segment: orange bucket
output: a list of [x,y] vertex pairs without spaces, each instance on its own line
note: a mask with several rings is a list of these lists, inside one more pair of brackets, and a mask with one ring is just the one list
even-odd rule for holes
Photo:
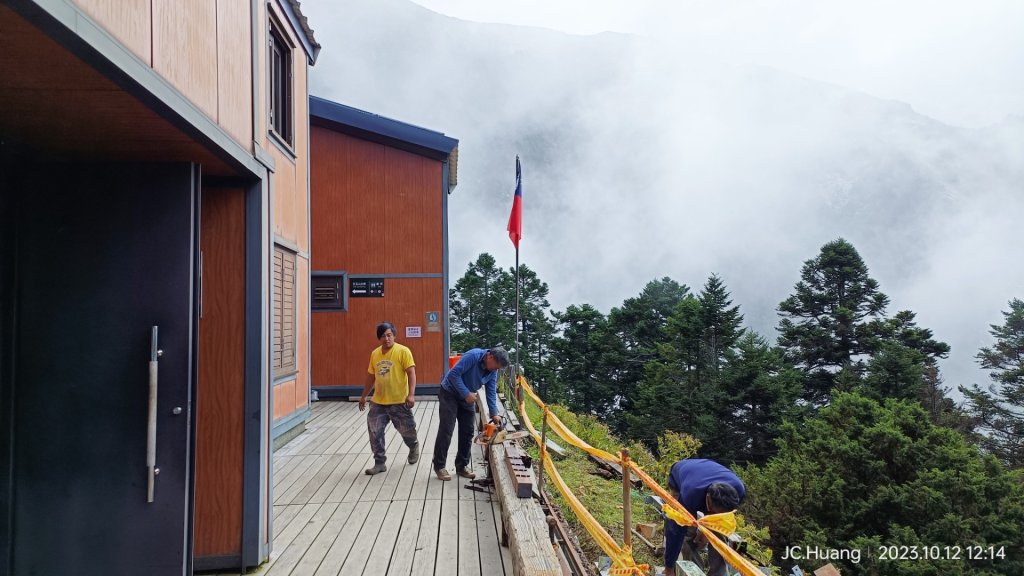
[[454,354],[449,356],[449,370],[454,367],[461,358],[461,354]]

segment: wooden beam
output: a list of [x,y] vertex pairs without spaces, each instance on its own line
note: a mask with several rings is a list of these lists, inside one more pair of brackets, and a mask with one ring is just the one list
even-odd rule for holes
[[[509,468],[505,463],[507,450],[506,443],[492,445],[488,456],[491,476],[494,482],[496,499],[500,502],[504,536],[503,541],[507,540],[512,560],[512,576],[562,576],[563,572],[549,537],[547,521],[540,505],[531,498],[521,499],[517,496],[517,485],[511,476]],[[481,393],[478,398],[478,412],[483,422],[491,418]],[[499,400],[498,410],[503,412],[504,408]],[[533,481],[533,470],[528,470]]]

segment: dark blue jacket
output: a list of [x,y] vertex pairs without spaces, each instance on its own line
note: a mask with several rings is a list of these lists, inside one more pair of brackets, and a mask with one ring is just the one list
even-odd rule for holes
[[708,513],[705,496],[707,488],[714,483],[720,482],[728,484],[735,488],[742,502],[745,497],[745,486],[736,474],[726,467],[712,460],[704,459],[684,459],[674,464],[671,469],[669,477],[669,488],[679,491],[681,504],[694,515],[698,512]]
[[472,392],[476,392],[481,386],[486,386],[486,398],[489,409],[492,416],[497,415],[497,372],[486,370],[483,364],[483,358],[487,351],[477,348],[465,352],[457,363],[450,370],[441,383],[442,388],[463,399]]

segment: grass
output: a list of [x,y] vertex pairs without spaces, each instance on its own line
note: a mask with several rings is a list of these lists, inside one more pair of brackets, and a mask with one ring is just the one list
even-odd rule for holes
[[[555,466],[565,483],[595,519],[621,547],[623,541],[623,494],[621,478],[607,479],[593,473],[599,468],[583,451],[563,441],[550,429],[547,438],[558,443],[567,453],[566,458],[554,461]],[[687,435],[668,432],[658,440],[660,459],[656,457],[642,444],[634,443],[624,446],[630,450],[630,455],[653,479],[666,478],[671,465],[680,459],[695,456],[701,442]],[[604,423],[592,416],[578,415],[559,405],[549,405],[550,410],[584,442],[613,454],[619,454],[623,444]],[[592,563],[605,553],[581,523],[557,488],[545,474],[545,488],[574,534],[587,560]],[[651,542],[657,546],[662,545],[663,523],[659,511],[644,503],[648,490],[633,488],[632,493],[632,519],[634,524],[642,522],[657,524],[658,530]],[[741,515],[737,514],[738,532],[748,543],[748,551],[766,565],[771,559],[771,550],[764,544],[768,537],[767,530],[746,523]],[[633,540],[633,559],[638,564],[648,564],[654,568],[662,565],[663,559],[634,535]],[[527,398],[525,404],[531,423],[541,431],[542,410]],[[539,450],[535,442],[524,442],[535,461],[539,461]]]
[[[568,445],[550,431],[548,437],[567,450],[567,458],[553,461],[564,482],[597,521],[621,547],[623,541],[623,492],[621,479],[606,479],[593,473],[598,467],[583,451]],[[571,430],[592,446],[617,454],[621,445],[604,425],[591,418],[577,416],[556,405],[550,408]],[[575,535],[588,561],[595,562],[598,557],[606,554],[585,529],[553,483],[546,476],[544,485],[553,502],[558,508]],[[652,507],[642,504],[646,493],[633,489],[632,515],[634,523],[647,522],[662,524],[659,514]],[[652,550],[634,536],[633,541],[633,558],[639,564],[661,565],[661,557],[655,557]],[[539,431],[541,427],[541,410],[531,402],[527,402],[527,411],[532,422]],[[648,450],[641,447],[633,446],[630,451],[631,455],[640,456],[641,466],[644,456],[654,461]],[[539,451],[536,443],[531,443],[527,449],[535,459],[539,459]],[[654,543],[661,545],[660,529]]]

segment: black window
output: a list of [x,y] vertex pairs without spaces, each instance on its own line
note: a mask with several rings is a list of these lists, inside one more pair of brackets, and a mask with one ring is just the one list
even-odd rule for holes
[[345,310],[345,285],[346,277],[345,273],[329,272],[312,272],[311,277],[311,310],[330,310],[341,311]]
[[270,36],[269,69],[270,82],[269,115],[270,127],[287,145],[292,145],[293,132],[292,127],[292,54],[291,48],[282,35],[275,27],[271,26]]

